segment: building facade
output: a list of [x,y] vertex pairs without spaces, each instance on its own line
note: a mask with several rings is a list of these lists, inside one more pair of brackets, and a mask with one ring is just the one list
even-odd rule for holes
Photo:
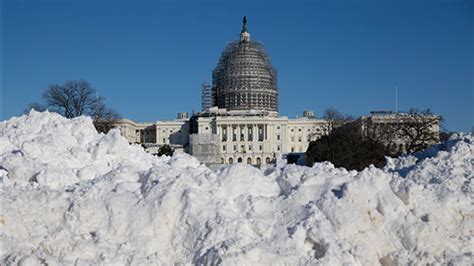
[[205,163],[221,163],[228,164],[240,162],[257,165],[262,165],[272,163],[284,154],[295,152],[305,152],[310,141],[314,140],[326,133],[326,122],[315,117],[312,111],[305,111],[302,118],[292,119],[278,115],[278,91],[276,70],[272,66],[268,55],[262,44],[251,40],[247,27],[247,22],[244,16],[242,29],[238,40],[227,44],[212,75],[212,85],[202,85],[202,111],[188,118],[180,113],[177,119],[168,121],[158,121],[154,123],[136,123],[127,119],[119,121],[116,125],[131,143],[142,143],[149,152],[155,152],[161,146],[167,144],[172,146],[176,150],[187,152],[193,155]]
[[[242,162],[258,165],[272,163],[284,154],[295,152],[305,152],[309,144],[309,142],[318,138],[326,132],[326,121],[313,117],[303,117],[295,119],[290,119],[287,117],[279,116],[259,115],[255,112],[237,111],[228,111],[224,109],[215,108],[205,112],[199,113],[192,122],[195,126],[191,143],[193,149],[190,153],[202,161],[210,163],[229,163]],[[215,146],[211,149],[214,151],[214,157],[210,159],[209,152],[210,148],[202,155],[193,148],[207,143],[211,138]],[[209,137],[204,139],[200,139],[196,135],[208,135]]]
[[373,111],[370,116],[361,116],[356,122],[363,137],[374,139],[386,146],[392,154],[403,153],[409,153],[421,150],[440,142],[440,125],[441,117],[430,113],[410,112],[406,113],[386,111]]
[[[212,85],[202,85],[202,111],[188,117],[187,113],[179,113],[177,119],[152,123],[136,123],[126,119],[119,121],[116,125],[131,143],[140,143],[150,152],[155,153],[162,145],[169,145],[177,151],[190,153],[204,163],[219,164],[246,163],[256,165],[263,165],[273,163],[285,154],[306,152],[310,142],[328,133],[330,122],[316,118],[312,111],[304,111],[302,117],[294,119],[278,115],[278,87],[276,71],[271,64],[269,57],[262,44],[251,40],[247,27],[247,21],[244,16],[242,29],[238,40],[228,44],[220,56],[218,64],[212,73]],[[358,129],[365,136],[382,136],[387,125],[413,124],[413,118],[401,115],[377,114],[362,117],[357,121]],[[386,145],[396,145],[396,150],[405,151],[410,139],[404,137],[388,136]],[[431,128],[433,134],[439,136],[439,120]]]
[[221,163],[230,164],[240,162],[257,165],[262,165],[272,163],[278,158],[285,154],[297,152],[305,152],[310,142],[327,133],[326,121],[312,116],[305,116],[293,119],[283,116],[271,116],[254,112],[236,111],[228,111],[224,109],[210,108],[210,110],[199,113],[190,118],[160,121],[153,123],[136,123],[127,119],[120,120],[115,126],[120,129],[121,133],[131,143],[141,143],[150,153],[156,153],[159,147],[167,144],[179,152],[188,152],[206,164]]

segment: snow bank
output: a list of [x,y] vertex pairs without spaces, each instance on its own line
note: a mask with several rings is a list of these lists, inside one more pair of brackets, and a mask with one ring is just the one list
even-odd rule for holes
[[50,265],[69,264],[160,264],[183,263],[210,264],[244,264],[257,263],[386,265],[440,263],[471,264],[474,250],[473,164],[474,156],[472,135],[456,136],[446,145],[426,153],[390,160],[385,169],[368,168],[360,172],[334,168],[331,163],[317,163],[312,168],[290,165],[258,169],[240,163],[212,171],[188,154],[157,158],[145,153],[140,146],[128,144],[116,130],[106,135],[96,133],[89,118],[82,117],[69,120],[52,113],[32,113],[0,123],[0,141],[1,215],[0,220],[1,264],[33,265],[43,263]]

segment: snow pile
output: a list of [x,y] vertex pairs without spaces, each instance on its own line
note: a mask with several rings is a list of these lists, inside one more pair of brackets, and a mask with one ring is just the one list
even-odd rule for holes
[[189,155],[157,158],[147,154],[138,146],[130,145],[115,130],[106,135],[96,133],[90,119],[82,117],[69,120],[55,114],[32,112],[28,115],[0,122],[0,168],[2,207],[0,220],[1,264],[77,264],[162,264],[181,263],[214,264],[286,263],[291,264],[379,264],[383,265],[441,263],[472,264],[474,241],[473,170],[474,150],[471,135],[456,136],[443,150],[431,150],[431,157],[422,154],[391,160],[383,170],[370,167],[360,172],[334,168],[331,163],[318,163],[311,168],[292,165],[273,167],[260,170],[243,164],[228,166],[212,171]]

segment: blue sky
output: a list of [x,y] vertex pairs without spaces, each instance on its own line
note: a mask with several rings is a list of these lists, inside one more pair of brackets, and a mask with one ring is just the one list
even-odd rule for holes
[[200,83],[211,80],[211,74],[226,43],[238,38],[243,14],[248,17],[248,28],[253,39],[263,42],[277,71],[280,93],[280,114],[294,117],[306,109],[313,109],[318,116],[329,105],[354,116],[367,114],[372,110],[393,110],[395,106],[395,87],[399,87],[399,109],[406,110],[412,107],[431,110],[444,116],[448,130],[470,131],[473,124],[474,5],[472,1],[286,1],[179,1],[3,0],[1,14],[2,120],[22,113],[29,102],[39,101],[42,91],[50,85],[73,79],[87,79],[106,99],[106,103],[117,110],[125,117],[139,121],[151,121],[175,118],[177,112],[200,110]]

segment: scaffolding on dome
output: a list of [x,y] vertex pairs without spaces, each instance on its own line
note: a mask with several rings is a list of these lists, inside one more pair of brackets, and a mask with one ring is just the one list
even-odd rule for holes
[[201,100],[202,106],[201,110],[204,111],[214,106],[212,92],[212,86],[207,84],[208,83],[203,83],[202,85],[201,96]]
[[228,43],[221,55],[218,65],[213,71],[212,92],[215,105],[221,108],[225,108],[230,111],[235,110],[257,110],[278,112],[278,99],[277,76],[276,70],[272,67],[267,53],[260,42],[250,41],[250,35],[247,31],[244,23],[240,41]]

